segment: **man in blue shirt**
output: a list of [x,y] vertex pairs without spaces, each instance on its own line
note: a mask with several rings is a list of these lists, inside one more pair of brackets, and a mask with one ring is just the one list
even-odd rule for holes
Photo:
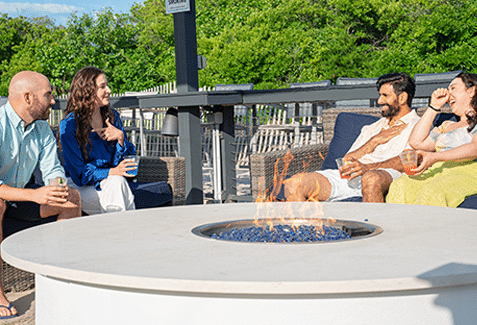
[[[81,199],[77,190],[71,189],[67,186],[50,185],[37,188],[25,188],[33,173],[34,169],[38,164],[44,181],[46,185],[50,179],[65,178],[65,174],[57,156],[56,141],[47,121],[52,106],[55,102],[49,81],[44,75],[29,71],[23,71],[13,77],[9,86],[8,102],[0,107],[0,223],[5,218],[18,216],[22,220],[36,220],[52,216],[57,216],[57,221],[81,216]],[[3,285],[0,280],[0,319],[16,317],[18,312],[7,299],[4,292]],[[0,226],[0,240],[3,240],[3,232]]]

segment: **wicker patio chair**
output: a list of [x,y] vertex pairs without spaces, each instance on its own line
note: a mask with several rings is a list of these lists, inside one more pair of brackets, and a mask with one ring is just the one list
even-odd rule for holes
[[181,205],[185,203],[185,157],[141,157],[138,171],[137,180],[139,182],[151,182],[166,181],[171,186],[173,198],[173,205]]
[[[324,144],[311,145],[292,149],[290,151],[294,157],[288,169],[287,175],[291,176],[303,171],[304,163],[311,162],[306,170],[310,171],[320,170],[324,158],[328,152],[328,147],[334,133],[334,127],[337,115],[342,112],[352,112],[364,114],[368,114],[381,117],[381,108],[367,108],[332,108],[323,110],[322,116],[323,124]],[[251,175],[252,196],[255,200],[259,193],[265,189],[271,190],[273,186],[273,181],[276,159],[282,159],[288,150],[278,150],[273,152],[254,154],[251,155]],[[283,161],[279,162],[279,171],[283,170]]]
[[[273,187],[273,181],[275,168],[275,164],[279,158],[278,170],[281,174],[284,165],[283,158],[288,150],[280,150],[271,152],[255,154],[251,154],[251,174],[252,196],[255,200],[259,193],[267,188],[270,191]],[[291,176],[304,171],[311,171],[320,170],[322,162],[328,151],[328,145],[319,144],[317,145],[313,145],[289,149],[294,158],[293,159],[288,167],[287,175]]]
[[323,122],[324,143],[329,144],[334,134],[334,128],[337,116],[342,112],[351,112],[355,113],[372,115],[378,117],[382,117],[381,112],[381,108],[377,107],[376,108],[370,107],[366,107],[364,108],[337,108],[325,109],[322,114]]
[[5,292],[21,292],[29,290],[34,288],[34,274],[16,268],[2,261],[2,279]]

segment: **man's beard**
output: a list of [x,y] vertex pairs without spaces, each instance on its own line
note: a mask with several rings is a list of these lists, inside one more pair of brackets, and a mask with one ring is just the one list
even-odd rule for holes
[[31,113],[34,120],[46,120],[48,119],[50,114],[50,110],[51,106],[49,105],[46,107],[40,107],[42,106],[40,102],[39,102],[36,98],[32,108],[32,113]]
[[383,117],[388,118],[396,116],[399,113],[400,109],[399,104],[398,106],[397,101],[393,102],[395,103],[383,105],[383,107],[387,106],[389,108],[386,110],[381,109],[383,110],[381,112]]

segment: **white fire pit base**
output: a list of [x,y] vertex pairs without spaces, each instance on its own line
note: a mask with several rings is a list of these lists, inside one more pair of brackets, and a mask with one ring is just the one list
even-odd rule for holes
[[[2,245],[2,256],[9,264],[36,274],[36,324],[328,324],[474,324],[477,317],[477,237],[472,229],[477,229],[477,212],[473,210],[414,206],[355,203],[332,203],[323,205],[324,217],[370,223],[384,228],[384,233],[370,238],[340,242],[313,244],[255,244],[219,241],[194,235],[190,230],[201,225],[229,220],[253,219],[257,209],[254,203],[162,208],[101,215],[54,223],[26,230],[7,238]],[[290,208],[295,211],[304,205],[275,203],[273,207],[281,211]],[[316,206],[310,202],[306,207]]]

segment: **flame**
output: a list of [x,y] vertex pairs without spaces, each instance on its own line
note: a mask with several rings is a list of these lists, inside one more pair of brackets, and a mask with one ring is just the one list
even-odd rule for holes
[[[303,161],[303,172],[307,172],[312,158],[310,154],[308,154],[309,160],[307,162]],[[320,154],[322,153],[320,152],[319,152]]]
[[284,166],[281,174],[279,174],[278,169],[278,165],[280,161],[280,158],[275,162],[274,169],[273,188],[271,193],[268,199],[269,199],[270,202],[274,202],[281,189],[283,182],[283,181],[287,174],[288,168],[290,164],[294,157],[291,153],[289,149],[283,158]]
[[258,183],[259,192],[256,201],[256,203],[261,203],[266,201],[267,199],[267,197],[268,189],[265,189],[264,180],[265,179],[263,175],[262,177],[259,178]]
[[[283,158],[283,169],[280,174],[279,169],[280,158],[275,162],[274,169],[273,186],[271,191],[265,188],[265,180],[262,176],[258,182],[259,192],[256,200],[257,206],[257,212],[254,217],[254,224],[259,227],[267,227],[270,231],[274,230],[273,220],[279,219],[284,222],[291,219],[307,219],[308,223],[313,223],[317,232],[324,234],[323,226],[328,226],[329,222],[324,223],[322,207],[319,203],[318,196],[320,191],[319,182],[316,183],[316,187],[307,200],[307,202],[312,202],[318,204],[304,204],[296,211],[293,210],[291,202],[279,206],[279,212],[276,205],[272,204],[276,199],[284,183],[291,182],[301,182],[305,176],[311,162],[311,155],[308,161],[303,163],[303,171],[299,173],[292,178],[285,180],[287,174],[288,168],[294,157],[289,149]],[[293,230],[297,231],[299,227],[299,222],[291,224]],[[324,160],[323,153],[319,152],[320,157]],[[289,199],[293,200],[293,192],[292,195]],[[336,222],[332,218],[331,223]]]

